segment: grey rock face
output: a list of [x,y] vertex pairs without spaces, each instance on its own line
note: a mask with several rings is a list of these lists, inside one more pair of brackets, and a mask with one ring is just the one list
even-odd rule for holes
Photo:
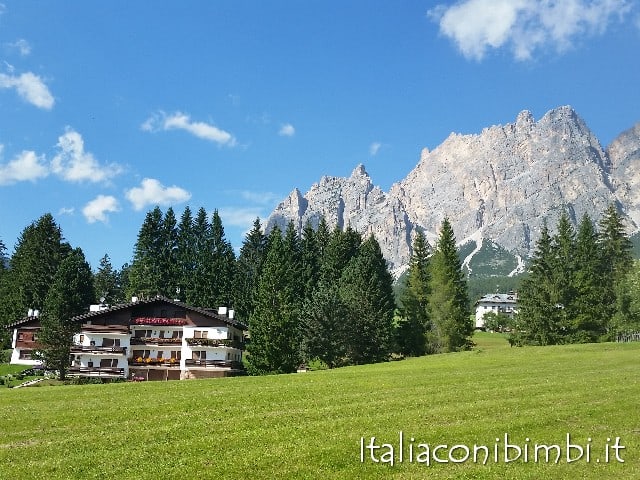
[[565,208],[575,224],[585,212],[596,221],[609,203],[618,201],[628,215],[630,227],[635,228],[640,222],[640,124],[618,137],[605,152],[598,140],[572,108],[565,106],[550,111],[536,122],[529,111],[520,112],[514,123],[490,127],[475,135],[452,134],[433,151],[423,150],[418,165],[401,181],[393,185],[387,194],[374,185],[363,166],[359,164],[349,178],[324,177],[303,196],[296,190],[276,208],[268,220],[267,230],[276,224],[283,226],[291,219],[300,230],[308,220],[316,225],[322,215],[331,226],[338,225],[343,228],[349,225],[366,235],[374,233],[391,268],[399,272],[408,262],[415,229],[422,229],[430,240],[435,240],[442,218],[449,217],[458,242],[490,240],[523,258],[531,254],[544,220],[553,228],[561,211]]

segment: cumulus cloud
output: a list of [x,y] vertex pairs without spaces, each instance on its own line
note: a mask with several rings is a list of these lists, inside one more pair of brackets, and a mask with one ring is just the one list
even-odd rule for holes
[[377,155],[377,154],[382,146],[383,145],[379,142],[375,142],[371,144],[369,150],[370,155],[373,156]]
[[35,181],[49,175],[49,169],[45,161],[44,156],[38,156],[34,151],[23,151],[12,160],[5,164],[0,164],[0,185],[10,185],[22,181]]
[[52,160],[51,165],[52,171],[67,181],[76,182],[81,182],[86,181],[95,183],[107,181],[122,172],[122,167],[116,164],[101,165],[95,158],[92,153],[85,151],[84,146],[84,141],[81,135],[72,129],[68,128],[63,135],[59,137],[57,147],[59,151]]
[[119,212],[120,208],[117,199],[112,196],[98,195],[97,197],[89,202],[83,207],[82,212],[89,224],[99,221],[104,223],[108,221],[107,213]]
[[191,198],[191,194],[187,191],[177,186],[165,187],[157,179],[146,178],[142,180],[140,187],[135,187],[127,191],[125,195],[127,199],[131,202],[135,210],[141,210],[147,206],[154,205],[170,205],[187,201]]
[[509,48],[517,60],[526,60],[531,59],[535,51],[552,48],[559,52],[563,52],[572,47],[575,41],[582,36],[602,34],[613,21],[622,19],[632,8],[627,0],[566,0],[553,2],[548,0],[463,0],[451,6],[440,5],[429,11],[429,16],[439,23],[441,33],[453,40],[464,56],[471,59],[482,60],[489,49]]
[[12,88],[15,89],[19,96],[29,103],[39,108],[49,110],[54,106],[55,101],[47,86],[40,77],[30,72],[28,72],[17,76],[0,73],[0,88],[8,89]]
[[164,112],[160,112],[148,118],[141,126],[142,130],[150,132],[174,130],[183,130],[199,138],[216,143],[221,146],[225,145],[231,147],[236,145],[236,140],[233,135],[213,125],[204,122],[192,121],[189,115],[179,112],[168,115]]
[[295,129],[293,125],[289,123],[282,125],[279,131],[279,136],[284,136],[291,137],[295,135]]

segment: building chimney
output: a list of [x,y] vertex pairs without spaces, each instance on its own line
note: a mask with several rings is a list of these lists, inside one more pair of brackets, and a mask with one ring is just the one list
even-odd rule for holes
[[234,309],[229,309],[228,314],[229,319],[233,319],[235,314],[235,313]]
[[227,315],[227,307],[225,306],[221,306],[219,307],[218,308],[218,314],[221,315]]

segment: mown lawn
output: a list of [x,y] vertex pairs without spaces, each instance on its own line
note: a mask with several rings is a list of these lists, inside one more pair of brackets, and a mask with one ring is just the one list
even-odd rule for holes
[[[0,389],[0,478],[116,478],[121,479],[206,478],[252,479],[307,478],[338,479],[375,478],[559,479],[570,478],[640,478],[640,344],[608,344],[534,348],[511,348],[497,335],[481,334],[475,351],[413,359],[383,364],[279,376],[196,381]],[[485,465],[472,462],[424,465],[408,462],[409,448],[405,442],[404,462],[391,465],[371,462],[365,450],[365,463],[360,462],[360,438],[377,437],[379,443],[397,443],[400,430],[408,443],[411,436],[417,457],[419,443],[440,444],[493,445],[507,433],[512,444],[565,444],[567,432],[574,444],[591,445],[591,459],[567,463],[565,446],[558,464],[495,461],[491,457]],[[613,444],[616,437],[620,437],[622,463],[604,461],[605,444]]]

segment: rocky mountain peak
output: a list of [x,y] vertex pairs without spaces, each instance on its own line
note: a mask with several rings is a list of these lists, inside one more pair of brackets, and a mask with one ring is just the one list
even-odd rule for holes
[[569,105],[548,111],[538,122],[527,109],[519,113],[513,123],[488,127],[478,134],[451,134],[441,145],[430,151],[424,148],[416,167],[386,193],[374,185],[363,165],[357,165],[349,178],[325,177],[294,203],[291,196],[279,205],[269,218],[267,228],[275,224],[285,224],[291,218],[301,229],[306,221],[317,222],[323,215],[330,227],[350,225],[362,233],[375,235],[390,266],[398,272],[408,263],[415,231],[420,228],[431,241],[435,239],[442,219],[448,216],[459,243],[474,242],[477,247],[469,250],[472,256],[486,241],[523,259],[532,253],[544,219],[553,227],[562,210],[566,210],[575,223],[585,212],[596,220],[612,201],[622,205],[628,216],[630,227],[640,224],[640,123],[616,139],[606,152],[586,124]]

